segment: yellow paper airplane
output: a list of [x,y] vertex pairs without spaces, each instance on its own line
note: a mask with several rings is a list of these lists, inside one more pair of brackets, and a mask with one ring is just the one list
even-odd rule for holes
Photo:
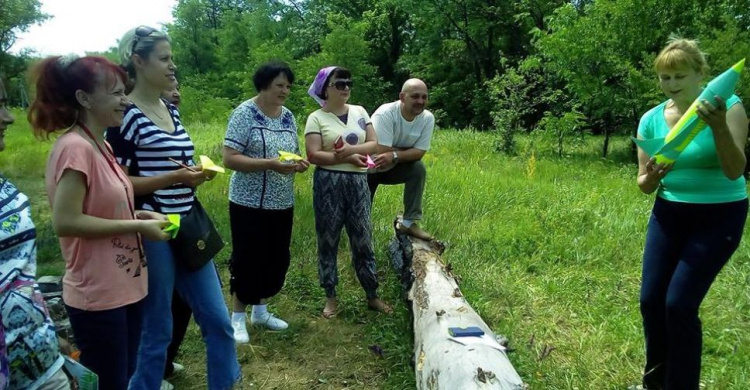
[[180,220],[181,218],[179,214],[168,214],[167,217],[169,224],[162,230],[171,234],[171,238],[174,239],[177,235],[179,231],[180,225]]
[[283,151],[279,150],[281,151],[278,151],[279,157],[279,161],[284,162],[293,162],[302,161],[304,158],[296,154],[289,152]]
[[222,167],[215,164],[209,157],[204,155],[200,155],[200,160],[202,167],[204,171],[207,170],[214,171],[220,173],[225,173],[225,169]]

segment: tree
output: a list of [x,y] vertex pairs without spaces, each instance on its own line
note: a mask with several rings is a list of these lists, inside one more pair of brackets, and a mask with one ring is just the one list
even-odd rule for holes
[[0,14],[0,52],[5,53],[12,47],[16,40],[18,33],[27,31],[30,26],[40,23],[49,18],[49,16],[41,12],[41,4],[39,0],[0,0],[0,8],[2,11]]

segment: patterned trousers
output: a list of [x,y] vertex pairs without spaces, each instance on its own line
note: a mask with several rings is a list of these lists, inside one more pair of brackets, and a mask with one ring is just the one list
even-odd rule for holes
[[377,298],[378,285],[372,237],[371,212],[370,196],[366,173],[353,173],[333,171],[317,168],[313,180],[313,203],[315,215],[318,250],[318,270],[321,287],[325,289],[327,297],[335,297],[338,282],[337,261],[337,253],[342,228],[345,227],[349,240],[353,263],[357,277],[366,293],[368,299]]

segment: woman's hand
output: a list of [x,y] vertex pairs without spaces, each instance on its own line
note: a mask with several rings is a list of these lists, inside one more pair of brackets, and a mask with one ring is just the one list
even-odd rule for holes
[[715,97],[717,105],[716,107],[706,100],[705,99],[700,102],[697,108],[697,114],[712,130],[728,130],[726,114],[727,114],[726,101],[717,95]]
[[148,219],[146,220],[141,220],[141,226],[139,232],[142,236],[144,238],[151,241],[165,241],[170,238],[170,234],[162,230],[169,224],[166,220]]
[[657,164],[656,162],[656,158],[650,158],[646,165],[646,175],[648,181],[657,183],[661,181],[673,168],[673,164],[669,164],[665,163]]
[[367,167],[367,157],[364,155],[354,153],[347,157],[344,161],[352,164],[358,167]]
[[344,160],[348,157],[354,154],[355,154],[353,147],[346,142],[343,142],[341,146],[337,148],[334,148],[333,152],[336,159],[340,160]]
[[303,159],[296,164],[296,172],[299,173],[303,173],[309,168],[310,164],[308,160],[304,159]]
[[157,212],[146,210],[136,210],[135,213],[137,219],[142,220],[150,220],[167,221],[167,219],[166,215]]
[[282,162],[277,159],[269,159],[270,169],[281,174],[294,174],[297,170],[298,164],[290,164]]
[[202,165],[197,165],[195,166],[191,166],[190,169],[186,168],[182,168],[176,171],[173,171],[176,178],[175,182],[180,183],[194,188],[204,183],[208,178],[202,170]]

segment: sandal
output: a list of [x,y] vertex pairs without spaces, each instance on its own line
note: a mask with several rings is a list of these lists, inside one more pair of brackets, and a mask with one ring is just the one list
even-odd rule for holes
[[379,298],[375,298],[375,299],[368,300],[368,308],[371,310],[382,312],[386,314],[392,314],[393,312],[393,308]]
[[334,298],[333,303],[333,308],[329,308],[329,303],[331,303],[327,300],[326,304],[322,312],[322,316],[327,319],[329,319],[335,317],[338,313],[338,309],[337,302]]

